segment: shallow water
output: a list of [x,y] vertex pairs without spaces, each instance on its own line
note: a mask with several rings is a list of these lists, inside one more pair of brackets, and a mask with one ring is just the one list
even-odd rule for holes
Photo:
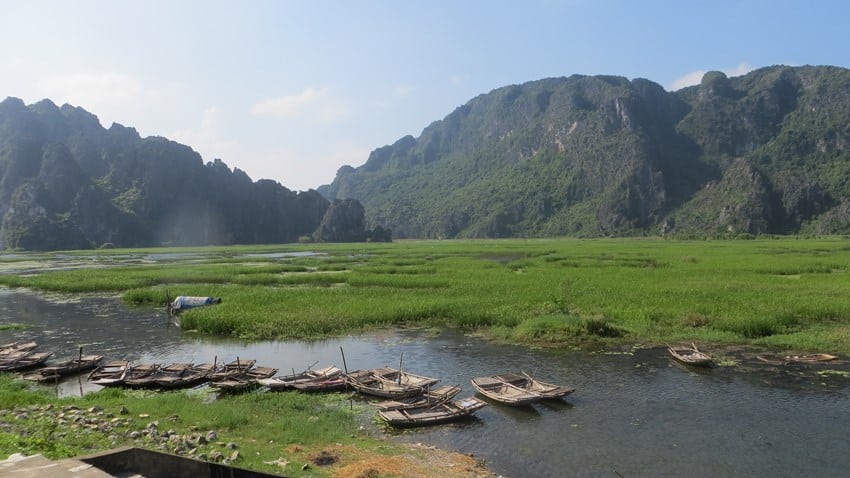
[[[113,298],[46,299],[38,295],[0,289],[0,324],[19,323],[30,326],[22,330],[0,330],[0,343],[32,339],[61,359],[75,355],[80,345],[87,352],[146,363],[231,361],[237,357],[257,359],[259,365],[279,367],[282,373],[303,369],[313,363],[343,365],[339,347],[343,348],[349,370],[403,363],[406,370],[441,378],[443,384],[462,384],[461,397],[474,393],[468,379],[505,371],[526,370],[542,380],[574,386],[578,391],[564,399],[523,408],[510,408],[493,404],[479,411],[474,418],[463,422],[401,432],[388,432],[373,423],[371,413],[360,418],[365,427],[398,441],[420,442],[475,455],[497,473],[512,477],[539,476],[713,476],[846,476],[850,465],[850,395],[847,376],[821,377],[807,366],[756,366],[744,364],[703,371],[686,368],[671,361],[661,348],[614,354],[538,350],[491,343],[449,330],[436,335],[419,330],[391,331],[319,341],[252,342],[205,337],[182,331],[168,323],[163,310],[129,309]],[[59,395],[72,395],[98,388],[74,379],[58,384]],[[744,358],[747,351],[727,353],[734,358]]]

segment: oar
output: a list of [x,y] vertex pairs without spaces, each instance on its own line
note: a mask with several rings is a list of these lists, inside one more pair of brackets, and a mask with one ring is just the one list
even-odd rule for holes
[[344,366],[344,370],[346,375],[348,375],[347,367],[344,353],[343,349],[340,345],[340,351],[341,353]]
[[349,379],[351,378],[348,373],[346,361],[344,353],[343,348],[344,347],[340,346],[340,350],[342,357],[344,368],[345,384],[345,388],[347,389],[349,385]]

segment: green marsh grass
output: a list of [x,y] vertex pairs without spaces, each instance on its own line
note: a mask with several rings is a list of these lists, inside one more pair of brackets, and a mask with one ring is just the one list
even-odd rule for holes
[[[508,341],[567,346],[613,341],[662,343],[679,340],[761,344],[765,346],[850,352],[850,248],[845,238],[805,239],[784,238],[741,241],[679,241],[656,239],[578,239],[417,241],[399,241],[387,244],[311,244],[167,250],[183,259],[173,262],[108,265],[93,252],[85,252],[101,267],[41,273],[27,276],[0,275],[0,284],[69,293],[122,293],[125,301],[143,306],[162,306],[165,295],[207,295],[223,297],[221,305],[184,312],[181,319],[185,327],[204,333],[231,335],[254,339],[322,337],[397,325],[448,326],[491,331],[494,336]],[[115,256],[165,254],[158,250],[108,251]],[[277,253],[314,253],[306,256],[278,257]],[[179,255],[200,250],[200,255]]]
[[[352,409],[345,394],[311,395],[294,392],[274,393],[251,393],[212,400],[203,392],[146,392],[117,389],[106,389],[80,397],[56,398],[53,390],[48,387],[39,387],[6,374],[0,374],[0,456],[4,457],[16,452],[41,453],[52,460],[88,454],[121,446],[137,446],[156,449],[160,446],[145,437],[132,439],[129,432],[144,429],[151,423],[158,423],[159,431],[172,430],[181,435],[214,431],[218,436],[217,442],[205,446],[200,452],[220,451],[232,453],[219,445],[231,442],[238,444],[239,458],[234,464],[239,467],[294,476],[329,476],[329,472],[316,467],[301,469],[306,457],[287,452],[289,444],[308,449],[344,444],[365,449],[394,448],[391,444],[374,439],[359,431],[355,416],[363,411],[356,407]],[[116,428],[111,432],[57,424],[56,415],[72,406],[86,411],[95,407],[102,408],[102,420],[109,422],[112,416],[129,419],[130,426]],[[282,457],[291,462],[283,469],[272,463]],[[124,416],[120,412],[123,406],[129,413]],[[27,418],[17,417],[21,413],[27,413]]]

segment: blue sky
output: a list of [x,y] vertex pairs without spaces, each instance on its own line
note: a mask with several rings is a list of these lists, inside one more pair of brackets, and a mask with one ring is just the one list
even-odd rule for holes
[[418,137],[422,129],[478,95],[506,85],[557,76],[607,74],[651,79],[671,91],[698,82],[705,70],[722,70],[733,76],[772,64],[850,66],[850,2],[835,0],[726,0],[704,1],[673,0],[381,1],[350,1],[78,0],[72,1],[0,0],[0,98],[13,95],[29,104],[44,98],[81,107],[97,115],[107,129],[113,122],[136,128],[142,136],[160,135],[189,145],[208,161],[219,158],[255,179],[274,179],[290,189],[303,190],[331,182],[340,165],[363,165],[370,151],[409,134]]

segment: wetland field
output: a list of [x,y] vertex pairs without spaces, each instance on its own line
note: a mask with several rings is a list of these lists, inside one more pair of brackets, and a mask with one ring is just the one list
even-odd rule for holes
[[[33,339],[48,351],[72,352],[84,344],[88,352],[139,362],[204,362],[249,357],[287,373],[317,363],[340,363],[340,349],[344,347],[349,369],[398,364],[400,355],[413,371],[459,384],[470,394],[469,378],[513,369],[526,370],[578,390],[563,401],[516,410],[492,404],[466,422],[398,433],[381,424],[366,400],[348,392],[317,396],[286,392],[216,397],[206,389],[165,393],[104,389],[75,380],[47,388],[0,374],[0,458],[20,450],[62,459],[129,444],[173,451],[174,443],[192,444],[207,460],[214,453],[240,467],[304,477],[525,476],[633,476],[727,476],[780,475],[840,476],[850,463],[841,448],[850,435],[845,411],[850,389],[850,295],[850,241],[841,238],[801,239],[786,238],[737,241],[671,241],[662,239],[421,241],[399,241],[388,244],[315,244],[0,254],[0,343]],[[710,371],[693,370],[669,360],[663,344],[693,342],[716,356],[719,365]],[[166,320],[165,301],[178,295],[222,297],[221,304],[182,312],[176,328]],[[810,351],[840,355],[833,364],[789,365],[781,357]],[[198,437],[213,431],[218,435],[214,443],[198,445]],[[702,432],[681,437],[680,430],[697,428]],[[756,359],[767,356],[780,359],[773,364]]]
[[403,241],[387,244],[323,244],[142,250],[112,250],[0,256],[0,285],[26,288],[48,293],[120,295],[126,303],[144,307],[164,307],[167,298],[179,295],[222,297],[222,305],[186,311],[180,318],[184,329],[209,334],[255,340],[321,338],[403,325],[450,327],[476,331],[496,340],[542,346],[594,348],[617,342],[660,344],[679,340],[733,344],[761,345],[772,348],[850,354],[850,239],[785,239],[738,241],[672,241],[653,239],[574,240],[568,239],[455,241]]

